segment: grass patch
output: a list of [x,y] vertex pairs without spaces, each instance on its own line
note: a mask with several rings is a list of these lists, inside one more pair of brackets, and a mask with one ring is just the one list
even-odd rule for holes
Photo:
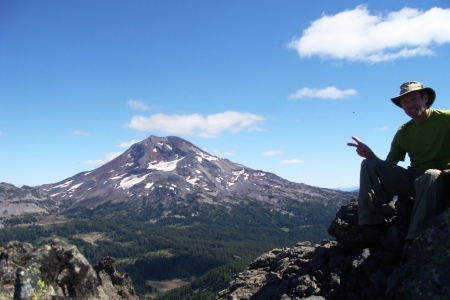
[[73,239],[74,238],[80,239],[92,245],[97,246],[96,241],[100,240],[104,240],[104,234],[99,232],[90,232],[92,233],[81,234],[77,234],[73,235]]
[[156,290],[159,293],[166,292],[173,289],[181,287],[190,283],[192,282],[190,281],[179,279],[172,279],[174,280],[154,281],[147,281],[146,283]]

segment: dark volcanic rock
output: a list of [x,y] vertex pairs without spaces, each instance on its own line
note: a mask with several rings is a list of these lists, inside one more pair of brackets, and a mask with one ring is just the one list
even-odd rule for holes
[[394,217],[387,209],[387,229],[378,246],[362,249],[351,249],[344,247],[343,240],[355,234],[357,222],[357,203],[355,199],[341,208],[329,228],[329,233],[335,237],[336,241],[325,240],[319,245],[311,245],[307,242],[299,243],[291,248],[275,249],[259,257],[243,272],[238,274],[226,290],[221,291],[217,296],[217,300],[272,299],[430,299],[445,299],[450,297],[450,262],[449,258],[450,240],[450,208],[431,219],[430,227],[422,236],[415,240],[409,250],[403,251],[403,240],[406,235],[407,221],[405,209],[410,209],[406,199],[399,199],[395,203],[385,204],[396,210]]
[[450,264],[449,260],[450,246],[450,208],[440,215],[436,216],[431,220],[430,229],[425,232],[421,237],[414,242],[409,250],[408,257],[408,268],[404,270],[409,273],[399,290],[399,295],[405,299],[418,299],[427,295],[432,295],[436,299],[445,299],[450,297]]
[[51,245],[46,245],[39,248],[33,248],[31,244],[12,241],[0,248],[0,299],[12,299],[16,300],[29,299],[100,299],[104,300],[137,299],[131,280],[129,276],[116,272],[113,258],[103,258],[94,270],[76,247],[55,239]]

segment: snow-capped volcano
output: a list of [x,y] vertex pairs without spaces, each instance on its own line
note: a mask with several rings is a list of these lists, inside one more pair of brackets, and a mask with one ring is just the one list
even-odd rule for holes
[[68,200],[74,201],[71,208],[92,208],[104,203],[121,204],[131,208],[137,204],[149,206],[162,205],[167,208],[174,203],[180,204],[194,197],[198,201],[225,205],[243,198],[270,203],[279,209],[283,209],[282,200],[287,198],[302,202],[307,201],[321,202],[325,204],[336,198],[340,198],[342,192],[311,187],[303,184],[290,182],[270,173],[254,170],[233,162],[213,156],[189,142],[178,137],[160,137],[152,136],[133,145],[120,156],[100,167],[90,172],[83,172],[57,183],[44,185],[40,187],[53,198],[63,201]]

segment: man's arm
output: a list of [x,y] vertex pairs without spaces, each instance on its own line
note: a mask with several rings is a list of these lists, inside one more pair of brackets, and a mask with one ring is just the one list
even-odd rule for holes
[[[356,151],[359,156],[366,158],[372,158],[376,157],[376,156],[372,150],[365,144],[360,141],[357,137],[352,136],[352,139],[357,143],[347,143],[348,146],[351,146],[356,147]],[[398,160],[394,160],[390,158],[386,158],[385,161],[394,164],[398,164],[399,161]]]

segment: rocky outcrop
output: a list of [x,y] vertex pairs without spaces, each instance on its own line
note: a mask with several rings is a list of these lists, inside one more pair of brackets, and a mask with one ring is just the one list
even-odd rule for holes
[[31,244],[14,241],[8,243],[0,248],[0,299],[12,299],[16,300],[35,299],[81,299],[100,299],[109,300],[128,299],[132,300],[137,299],[131,280],[128,275],[119,273],[115,268],[114,258],[108,257],[104,258],[93,268],[76,247],[56,239],[50,244],[35,249]]
[[330,234],[335,237],[336,241],[324,240],[321,244],[312,245],[308,242],[299,243],[290,248],[275,249],[259,257],[243,272],[238,274],[226,290],[219,293],[217,300],[274,299],[433,299],[445,299],[450,297],[450,262],[449,258],[450,240],[450,209],[432,218],[429,229],[420,237],[414,241],[410,248],[404,248],[403,241],[406,234],[408,212],[410,205],[407,199],[401,199],[385,205],[384,209],[388,222],[387,229],[379,244],[371,248],[359,249],[350,249],[344,246],[343,240],[350,235],[355,234],[357,221],[356,199],[341,208],[329,228]]

